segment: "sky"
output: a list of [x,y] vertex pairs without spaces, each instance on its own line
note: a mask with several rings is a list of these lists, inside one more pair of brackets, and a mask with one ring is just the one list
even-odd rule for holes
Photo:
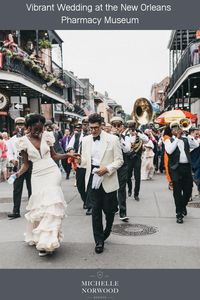
[[160,30],[153,31],[149,30],[141,31],[66,31],[56,31],[63,40],[63,51],[64,69],[71,71],[79,78],[89,78],[91,83],[95,86],[95,90],[103,93],[107,91],[110,98],[114,99],[121,106],[128,115],[132,112],[133,104],[136,99],[140,97],[150,98],[151,87],[153,83],[158,83],[167,76],[169,75],[169,53],[167,48],[171,31],[167,30],[164,31]]

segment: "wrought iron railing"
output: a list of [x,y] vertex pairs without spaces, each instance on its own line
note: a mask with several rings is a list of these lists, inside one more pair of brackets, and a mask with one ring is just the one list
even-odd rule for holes
[[185,50],[173,73],[171,77],[170,84],[170,89],[172,89],[174,85],[177,81],[182,75],[186,70],[186,69],[195,65],[200,64],[200,41],[197,40],[197,41],[190,43],[186,49]]
[[[32,81],[37,83],[41,85],[46,85],[46,87],[48,90],[53,92],[59,95],[63,95],[63,88],[62,88],[57,85],[53,83],[51,85],[47,85],[48,81],[43,78],[42,77],[39,72],[36,72],[36,70],[25,64],[22,58],[20,60],[20,57],[10,57],[10,58],[5,56],[3,60],[2,68],[0,69],[15,73],[20,74],[26,77],[30,80],[31,79]],[[49,75],[51,76],[51,72]]]

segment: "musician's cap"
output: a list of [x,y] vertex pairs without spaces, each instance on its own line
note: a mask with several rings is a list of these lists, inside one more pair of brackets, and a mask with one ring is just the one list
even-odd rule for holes
[[134,115],[130,117],[132,117],[132,119],[127,121],[127,123],[136,123],[136,120]]
[[174,121],[170,123],[170,127],[171,129],[176,127],[180,127],[180,124],[176,121]]
[[112,126],[113,123],[119,123],[123,124],[124,122],[124,120],[120,117],[114,116],[116,117],[111,118],[110,122]]
[[21,124],[25,124],[25,118],[21,117],[17,117],[15,120],[15,124],[17,125]]
[[89,124],[88,117],[84,117],[82,120],[82,124],[88,124],[88,122]]
[[74,128],[82,128],[82,124],[80,123],[78,123],[74,125]]
[[136,123],[135,119],[130,119],[132,120],[129,120],[126,122],[128,126],[131,126],[136,124]]
[[45,126],[52,126],[53,124],[54,123],[50,120],[47,120],[45,124]]

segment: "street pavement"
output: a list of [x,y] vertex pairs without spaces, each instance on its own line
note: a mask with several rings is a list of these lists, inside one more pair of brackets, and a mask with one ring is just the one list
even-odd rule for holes
[[[117,269],[139,269],[154,268],[159,269],[168,268],[172,269],[177,268],[183,269],[192,268],[200,268],[200,208],[188,207],[188,216],[184,218],[184,224],[176,224],[175,211],[172,192],[168,190],[167,180],[164,175],[155,175],[152,181],[142,181],[140,197],[139,203],[130,196],[127,200],[127,208],[129,219],[129,223],[124,223],[120,220],[118,215],[116,215],[114,224],[116,230],[125,230],[123,234],[119,232],[113,232],[109,238],[105,243],[105,251],[101,254],[97,255],[94,250],[94,243],[91,224],[91,217],[85,215],[80,197],[74,184],[74,178],[72,177],[67,181],[63,174],[62,186],[67,204],[68,202],[67,215],[63,222],[64,240],[60,247],[52,256],[44,257],[39,257],[35,247],[31,247],[25,244],[23,240],[23,235],[26,226],[26,222],[24,216],[26,210],[27,198],[26,186],[24,187],[21,213],[22,217],[17,219],[11,220],[7,219],[7,213],[12,211],[12,187],[6,182],[0,183],[0,269],[18,268],[23,269],[57,269],[61,268],[68,269],[102,268]],[[197,191],[194,187],[192,205],[200,203],[200,199],[197,195]],[[142,230],[144,224],[146,229],[153,229],[157,232],[149,234],[142,235]],[[130,228],[124,228],[130,223]]]

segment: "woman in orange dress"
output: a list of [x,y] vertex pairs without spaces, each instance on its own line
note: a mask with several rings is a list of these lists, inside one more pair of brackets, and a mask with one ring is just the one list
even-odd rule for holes
[[[164,155],[164,163],[166,176],[169,184],[169,189],[172,190],[173,190],[173,187],[171,178],[169,173],[168,162],[168,156],[165,150]],[[163,136],[163,141],[166,142],[164,141],[168,139],[172,136],[170,127],[168,126],[167,126],[164,131]]]

